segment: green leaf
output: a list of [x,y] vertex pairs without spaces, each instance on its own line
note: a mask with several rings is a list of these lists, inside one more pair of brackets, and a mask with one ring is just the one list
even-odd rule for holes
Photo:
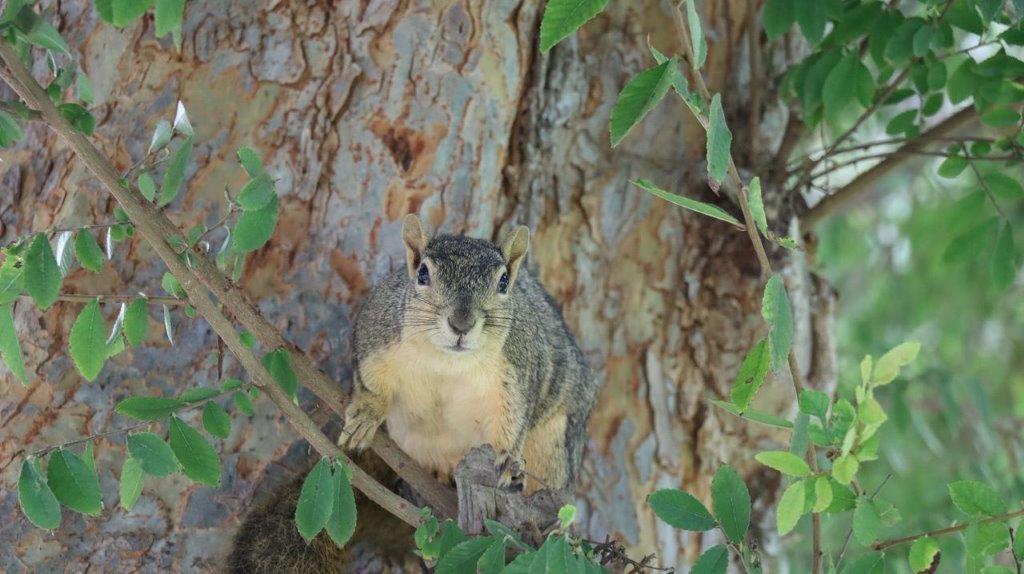
[[56,450],[50,457],[47,469],[47,481],[56,498],[65,506],[81,513],[94,516],[99,515],[102,507],[102,499],[97,475],[85,462],[73,453],[63,450]]
[[749,408],[741,412],[736,406],[728,402],[715,399],[710,399],[711,403],[734,415],[744,419],[779,428],[790,429],[794,428],[792,422],[776,415],[755,410]]
[[261,173],[250,180],[241,190],[236,200],[244,211],[252,211],[264,208],[276,195],[273,182],[267,174]]
[[74,245],[75,249],[75,255],[83,267],[94,273],[98,273],[102,270],[103,260],[103,252],[93,235],[87,230],[84,229],[77,232]]
[[774,274],[768,281],[765,286],[762,305],[762,315],[769,327],[768,341],[772,370],[777,372],[787,364],[788,357],[793,341],[793,322],[792,313],[788,297],[780,275]]
[[187,403],[177,399],[161,397],[130,397],[121,401],[115,409],[119,414],[142,421],[154,421],[162,419],[172,414]]
[[326,526],[334,507],[335,484],[332,474],[330,461],[326,458],[322,458],[314,467],[307,476],[302,486],[295,513],[295,520],[299,533],[308,543]]
[[47,21],[40,19],[30,32],[25,34],[25,38],[32,44],[46,49],[62,53],[71,57],[71,53],[68,45],[57,30]]
[[943,253],[943,261],[948,264],[972,259],[979,253],[987,252],[997,238],[999,226],[999,220],[995,217],[990,217],[963,233],[955,237]]
[[209,401],[204,406],[202,417],[203,427],[212,435],[221,438],[226,438],[230,435],[231,425],[231,418],[221,405],[213,401]]
[[972,515],[982,514],[989,516],[996,516],[1006,512],[1006,504],[1001,495],[988,485],[974,480],[961,480],[949,484],[948,487],[951,499],[958,508],[967,514]]
[[714,513],[727,537],[735,543],[741,543],[750,524],[751,505],[749,492],[746,485],[737,473],[729,465],[723,465],[716,472],[712,481],[712,497]]
[[333,469],[334,492],[332,512],[326,526],[329,537],[334,541],[337,546],[342,547],[350,540],[355,530],[357,518],[357,513],[352,486],[350,480],[348,469],[340,462],[335,462]]
[[192,138],[189,137],[182,143],[172,155],[161,184],[159,197],[158,206],[165,206],[174,200],[179,194],[182,188],[184,182],[189,160],[193,149],[193,145]]
[[25,459],[22,465],[18,486],[18,496],[19,504],[23,513],[33,525],[41,529],[50,530],[56,529],[61,523],[61,514],[59,502],[39,470],[35,459]]
[[90,112],[80,105],[73,103],[65,103],[58,106],[58,109],[62,116],[78,131],[87,136],[91,136],[95,128],[95,119]]
[[830,513],[838,513],[855,508],[857,495],[849,487],[842,485],[834,480],[826,477],[832,490],[832,500],[825,512]]
[[821,0],[806,0],[801,2],[796,8],[796,19],[804,35],[810,44],[815,45],[819,43],[824,35],[827,18],[825,2]]
[[233,393],[233,400],[236,407],[239,411],[248,416],[252,416],[254,413],[253,406],[250,397],[245,393],[241,391]]
[[863,66],[857,53],[851,53],[844,56],[828,74],[822,87],[822,100],[827,114],[833,124],[837,124],[843,112],[848,110],[850,104],[856,96],[856,83],[859,72],[858,68]]
[[6,112],[0,110],[0,148],[5,148],[10,146],[24,137],[23,131],[15,118]]
[[137,179],[137,184],[140,192],[146,200],[152,202],[156,196],[156,185],[151,175],[147,172],[142,172]]
[[93,299],[82,309],[70,331],[69,340],[69,353],[78,371],[88,381],[94,381],[101,370],[107,358],[106,329],[99,305],[98,299]]
[[141,493],[144,479],[143,467],[139,460],[129,457],[124,460],[121,473],[119,490],[121,506],[128,512],[133,508]]
[[23,385],[27,385],[27,379],[22,351],[14,323],[12,303],[7,303],[0,308],[0,356],[12,373]]
[[827,419],[827,412],[830,402],[828,395],[820,391],[812,389],[803,389],[800,394],[798,400],[801,412],[817,417],[824,424]]
[[142,16],[149,8],[153,4],[153,0],[97,0],[97,9],[101,16],[104,20],[118,27],[124,27]]
[[747,199],[752,218],[763,236],[768,236],[766,215],[762,198],[762,193],[760,179],[754,176],[749,185],[747,191]]
[[876,552],[859,558],[850,562],[841,570],[840,574],[883,574],[884,570],[884,554]]
[[940,551],[938,544],[934,539],[928,536],[924,536],[915,540],[910,549],[908,559],[911,570],[916,573],[927,571],[932,567]]
[[888,135],[896,135],[908,133],[916,128],[916,124],[918,109],[912,109],[903,112],[895,116],[887,125],[885,130]]
[[492,543],[482,555],[477,563],[477,570],[482,574],[497,574],[501,573],[505,565],[505,556],[506,552],[505,539],[501,538],[495,537]]
[[996,107],[986,111],[980,115],[982,123],[991,127],[998,128],[1013,126],[1020,122],[1021,117],[1020,112],[1012,108],[1004,107]]
[[560,528],[565,529],[569,528],[575,520],[577,508],[571,504],[564,504],[559,510],[557,515],[559,520]]
[[770,365],[770,357],[767,339],[762,339],[749,351],[742,363],[732,386],[731,401],[741,413],[747,409],[759,389],[763,384]]
[[173,35],[175,46],[180,49],[181,41],[181,32],[185,0],[156,0],[154,13],[155,27],[155,32],[157,37],[162,37],[170,33]]
[[846,485],[850,484],[859,469],[859,460],[852,454],[845,454],[836,459],[833,463],[832,470],[832,475],[835,480],[842,485]]
[[736,218],[716,206],[695,200],[666,191],[658,187],[650,181],[643,179],[638,179],[631,182],[634,185],[653,195],[676,205],[738,226],[742,225]]
[[1024,187],[1015,179],[1001,172],[990,172],[983,177],[984,182],[995,196],[1004,199],[1015,199],[1024,198]]
[[286,349],[279,348],[264,355],[261,361],[264,366],[288,395],[294,399],[296,396],[298,385],[296,376],[292,368],[290,355]]
[[955,155],[951,155],[944,160],[940,165],[938,169],[938,173],[941,177],[948,178],[954,178],[960,175],[968,166],[968,161],[963,157]]
[[825,511],[832,505],[834,497],[834,492],[831,480],[825,476],[818,476],[814,481],[814,503],[811,510],[816,513],[820,513]]
[[24,268],[18,265],[18,260],[15,256],[8,254],[4,262],[0,268],[0,305],[5,305],[12,302],[19,297],[24,290]]
[[947,89],[948,96],[952,104],[958,104],[973,96],[978,80],[974,74],[975,62],[968,57],[961,65],[956,68],[950,77],[948,82]]
[[780,499],[776,510],[777,526],[780,536],[786,534],[795,528],[800,518],[804,514],[806,495],[806,481],[802,480],[798,480],[790,485],[783,493]]
[[1014,536],[1012,548],[1013,556],[1018,560],[1024,559],[1024,530],[1019,523],[1017,527],[1014,531]]
[[195,388],[189,389],[180,394],[177,398],[182,401],[190,403],[198,402],[218,396],[221,392],[219,389],[206,387],[197,387]]
[[154,130],[148,152],[151,154],[164,148],[170,141],[173,135],[173,129],[171,123],[166,120],[160,120],[157,124]]
[[123,326],[125,336],[129,344],[135,347],[139,346],[146,340],[148,333],[149,318],[148,309],[148,301],[144,298],[139,298],[134,300],[128,305]]
[[856,540],[861,544],[867,546],[876,540],[882,525],[878,512],[873,502],[866,497],[862,496],[857,499],[853,520],[853,530]]
[[169,433],[169,441],[171,449],[182,466],[186,476],[197,482],[211,486],[220,486],[220,461],[217,453],[211,445],[203,438],[201,434],[176,416],[172,416],[170,420]]
[[888,384],[898,376],[901,367],[907,365],[915,360],[920,350],[921,344],[915,341],[909,341],[898,345],[886,353],[879,359],[875,365],[872,380],[873,386],[880,386]]
[[695,69],[698,70],[705,64],[708,49],[700,19],[695,7],[696,0],[687,0],[687,18],[689,26],[694,60],[693,64]]
[[1007,289],[1013,282],[1017,273],[1017,257],[1011,228],[1009,224],[1003,224],[992,255],[991,266],[991,275],[994,286],[1000,290]]
[[729,554],[726,545],[717,545],[710,548],[700,555],[689,572],[692,574],[725,574],[729,564]]
[[647,503],[661,520],[675,528],[691,531],[706,531],[716,527],[716,522],[714,518],[702,503],[690,494],[677,489],[661,489],[647,496]]
[[731,156],[732,135],[726,123],[720,94],[715,94],[712,99],[710,110],[707,140],[707,154],[708,170],[712,183],[712,187],[717,188],[724,180]]
[[165,476],[179,471],[179,465],[170,446],[158,436],[150,432],[143,432],[128,435],[126,442],[128,450],[132,457],[137,460],[141,468],[145,473],[155,476]]
[[617,146],[633,127],[638,123],[659,103],[674,84],[679,73],[676,60],[672,58],[639,74],[629,81],[620,93],[611,112],[609,127],[612,148]]
[[255,178],[263,173],[262,161],[255,151],[245,145],[237,150],[237,154],[240,162],[247,174],[251,178]]
[[34,238],[24,258],[24,281],[25,289],[42,311],[48,309],[57,299],[61,286],[62,278],[58,264],[45,234],[39,233]]
[[278,199],[275,195],[263,209],[243,212],[237,222],[232,234],[232,245],[235,250],[243,253],[253,251],[263,246],[272,235],[278,219]]
[[447,552],[437,564],[436,572],[446,574],[475,574],[477,570],[477,564],[482,556],[492,545],[496,540],[492,537],[481,537],[466,540],[460,543]]
[[607,4],[608,0],[548,0],[542,18],[540,30],[540,50],[545,53],[562,40],[574,33],[584,24],[599,14]]
[[770,40],[774,40],[786,33],[796,20],[796,9],[794,0],[768,0],[765,5],[763,15],[763,24],[767,35]]
[[787,451],[766,451],[755,454],[755,459],[762,464],[776,470],[785,475],[797,477],[807,477],[812,471],[806,461],[794,454]]

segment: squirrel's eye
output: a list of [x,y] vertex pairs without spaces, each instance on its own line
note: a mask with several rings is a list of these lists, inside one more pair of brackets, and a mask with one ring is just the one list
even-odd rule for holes
[[507,292],[509,281],[507,271],[500,276],[497,287],[498,292],[503,294]]
[[425,286],[430,284],[430,276],[428,268],[425,264],[421,264],[418,271],[417,281],[419,285],[423,285]]

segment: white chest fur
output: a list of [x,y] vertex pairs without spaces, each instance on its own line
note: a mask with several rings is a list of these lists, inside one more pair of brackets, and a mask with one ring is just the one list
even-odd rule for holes
[[391,402],[386,418],[389,434],[403,450],[425,467],[449,475],[466,452],[474,446],[489,443],[500,449],[506,447],[503,430],[508,428],[505,385],[508,367],[498,344],[486,345],[478,350],[456,354],[446,352],[424,339],[413,337],[383,351],[364,364],[363,374],[374,379],[369,386],[390,390]]

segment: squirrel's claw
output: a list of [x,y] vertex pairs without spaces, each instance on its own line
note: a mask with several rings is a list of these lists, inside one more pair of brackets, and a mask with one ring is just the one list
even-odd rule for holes
[[366,449],[370,444],[381,422],[380,418],[372,414],[369,409],[355,408],[350,407],[347,411],[345,424],[338,439],[338,445],[347,450],[361,451]]
[[498,475],[498,487],[509,490],[513,492],[523,492],[525,484],[525,478],[523,470],[523,460],[508,453],[500,453],[496,459],[495,464]]

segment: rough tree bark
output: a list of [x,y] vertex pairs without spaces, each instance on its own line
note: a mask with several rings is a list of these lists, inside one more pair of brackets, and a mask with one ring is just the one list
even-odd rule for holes
[[[283,194],[279,228],[268,246],[251,257],[241,284],[267,315],[339,382],[346,380],[350,313],[372,283],[402,262],[399,217],[418,212],[435,228],[493,238],[510,222],[528,223],[535,233],[529,265],[557,299],[603,383],[580,487],[581,528],[593,540],[615,535],[638,554],[657,551],[664,565],[685,564],[714,539],[674,531],[656,521],[643,499],[656,488],[683,487],[707,499],[710,476],[721,462],[733,463],[749,480],[759,521],[776,494],[777,477],[760,471],[749,457],[753,450],[787,437],[710,407],[707,396],[725,396],[742,356],[761,333],[759,270],[746,234],[644,195],[626,182],[644,176],[680,193],[712,199],[704,183],[703,138],[677,102],[660,106],[617,151],[608,148],[607,120],[615,96],[629,77],[650,64],[646,39],[667,50],[676,47],[667,2],[612,3],[608,12],[546,57],[535,48],[541,8],[537,1],[188,2],[181,53],[153,37],[150,17],[122,31],[100,23],[89,1],[47,4],[95,85],[98,144],[124,169],[144,154],[155,122],[172,117],[176,99],[186,102],[198,139],[188,190],[170,213],[183,228],[220,219],[225,184],[236,189],[243,177],[232,157],[237,146],[250,145],[260,152]],[[99,520],[68,513],[54,537],[31,527],[16,507],[17,453],[122,426],[112,407],[128,394],[174,393],[240,372],[204,323],[179,316],[175,347],[160,336],[155,308],[149,344],[117,356],[92,385],[79,378],[66,354],[66,335],[80,305],[63,302],[42,315],[32,306],[19,302],[15,311],[33,381],[24,389],[6,372],[0,382],[0,570],[196,571],[216,569],[258,483],[304,466],[308,453],[269,402],[260,402],[254,418],[236,420],[230,438],[221,442],[224,484],[218,489],[199,487],[180,477],[149,479],[132,514],[115,506],[124,441],[115,437],[95,445],[107,510]],[[112,220],[113,202],[53,134],[38,125],[0,162],[0,237],[6,242],[32,231]],[[750,69],[745,35],[751,1],[707,1],[703,8],[711,48],[707,72],[712,89],[724,92],[741,167],[750,167],[748,120]],[[804,364],[814,384],[831,382],[830,293],[798,264],[785,268],[799,319]],[[114,264],[97,277],[79,269],[66,278],[65,291],[88,294],[158,292],[163,267],[136,241],[118,245]],[[758,407],[779,412],[793,403],[788,379],[770,383]],[[762,123],[767,158],[781,133],[778,114],[767,112]]]

